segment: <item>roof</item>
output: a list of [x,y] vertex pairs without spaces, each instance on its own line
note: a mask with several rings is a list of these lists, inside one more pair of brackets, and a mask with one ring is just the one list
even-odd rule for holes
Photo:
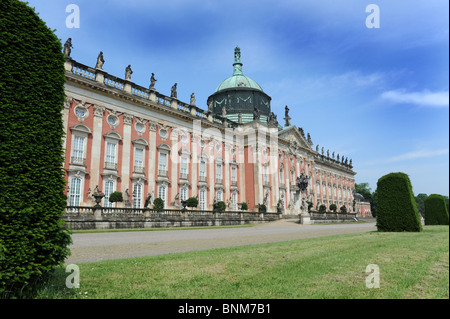
[[250,88],[258,90],[263,92],[262,88],[252,79],[244,75],[242,71],[242,65],[241,61],[240,48],[236,46],[235,51],[235,57],[233,66],[234,68],[232,76],[226,79],[217,87],[216,92],[228,89],[241,88]]

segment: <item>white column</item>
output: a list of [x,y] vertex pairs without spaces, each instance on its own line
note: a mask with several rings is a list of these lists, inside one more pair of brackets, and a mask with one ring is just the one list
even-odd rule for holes
[[[131,129],[133,118],[133,116],[129,114],[123,114],[123,120],[124,124],[123,135],[122,164],[121,175],[123,192],[128,189],[131,196],[133,191],[131,184],[130,183],[130,163],[131,153],[130,155],[131,149]],[[132,198],[130,198],[130,202],[132,202]]]
[[101,165],[103,165],[104,160],[101,156],[102,140],[102,126],[103,118],[105,107],[96,105],[93,105],[94,110],[93,131],[92,135],[93,137],[92,141],[91,156],[90,183],[89,188],[93,191],[98,184],[100,190],[102,190],[102,185],[99,185]]
[[[157,123],[150,121],[149,124],[150,129],[149,132],[149,145],[148,168],[148,177],[149,193],[155,192],[154,193],[157,197],[157,190],[155,187],[157,170],[156,165],[156,156],[157,152],[156,143],[156,135]],[[156,197],[153,197],[152,200],[153,201]]]

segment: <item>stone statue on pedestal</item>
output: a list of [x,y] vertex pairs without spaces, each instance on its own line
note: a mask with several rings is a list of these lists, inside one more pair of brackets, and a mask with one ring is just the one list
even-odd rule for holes
[[105,61],[104,62],[103,53],[101,50],[97,58],[97,60],[96,67],[94,68],[102,70],[103,65]]
[[171,91],[171,98],[177,98],[177,83],[176,83],[172,86]]
[[157,81],[154,75],[154,74],[153,72],[150,80],[150,83],[151,81],[149,89],[153,90],[155,86],[156,81]]
[[71,48],[73,48],[71,40],[71,38],[68,38],[64,45],[64,54],[66,57],[70,57],[71,52]]
[[127,80],[131,80],[131,75],[133,72],[131,69],[131,65],[128,65],[125,70],[125,79]]

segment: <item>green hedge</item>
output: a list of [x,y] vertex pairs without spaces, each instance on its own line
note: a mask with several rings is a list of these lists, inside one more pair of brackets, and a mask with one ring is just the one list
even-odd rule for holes
[[446,206],[445,199],[442,195],[436,194],[432,194],[427,197],[424,203],[425,207],[425,225],[449,225],[449,214]]
[[0,243],[2,249],[2,262],[0,262],[0,295],[13,296],[19,289],[22,294],[32,289],[32,283],[45,278],[56,265],[63,262],[70,252],[67,246],[71,243],[70,233],[63,224],[62,217],[66,203],[66,198],[63,192],[66,186],[63,172],[64,155],[62,141],[64,130],[61,114],[65,97],[64,88],[65,77],[64,62],[61,42],[30,7],[18,0],[1,0],[0,5]]
[[379,231],[413,231],[418,232],[422,230],[421,220],[413,194],[412,187],[408,175],[398,172],[400,173],[391,173],[384,176],[379,179],[377,185],[378,198],[377,209],[377,222],[376,224]]

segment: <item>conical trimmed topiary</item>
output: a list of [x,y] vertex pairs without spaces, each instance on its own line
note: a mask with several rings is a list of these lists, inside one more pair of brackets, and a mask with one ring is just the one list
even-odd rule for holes
[[377,185],[378,198],[377,209],[377,222],[376,224],[379,231],[393,231],[397,232],[402,231],[411,231],[418,232],[422,230],[421,220],[413,194],[412,188],[409,177],[405,174],[400,172],[398,173],[391,173],[384,176],[379,179]]

